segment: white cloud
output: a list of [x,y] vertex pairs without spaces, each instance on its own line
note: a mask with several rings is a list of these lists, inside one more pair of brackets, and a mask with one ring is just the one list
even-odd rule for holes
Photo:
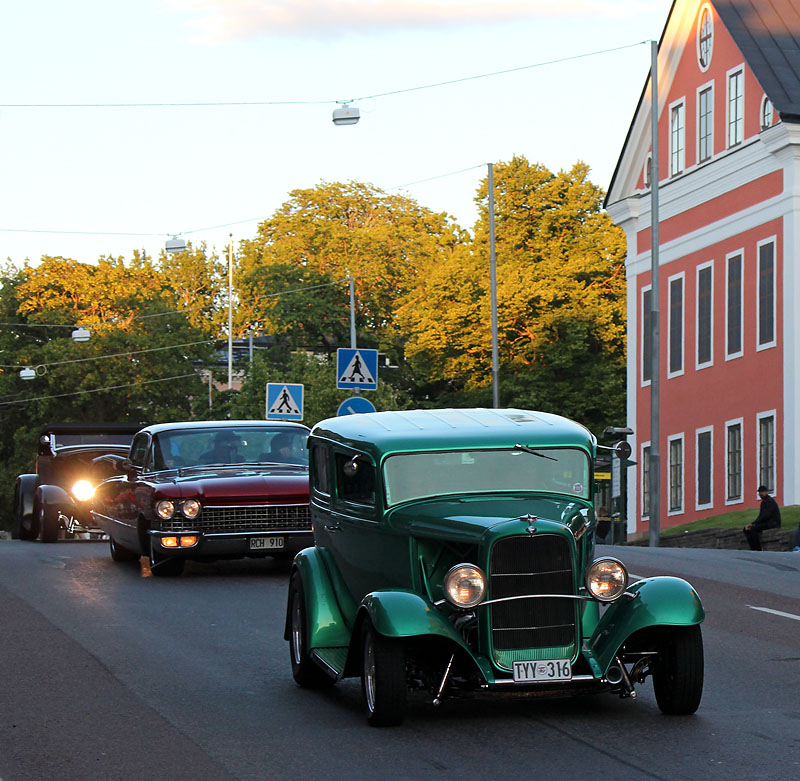
[[167,7],[186,16],[188,26],[197,32],[199,40],[206,43],[219,43],[277,35],[291,35],[301,37],[327,37],[350,33],[366,33],[391,30],[428,29],[513,22],[526,19],[579,17],[586,18],[630,16],[651,4],[648,0],[604,0],[470,0],[167,0]]

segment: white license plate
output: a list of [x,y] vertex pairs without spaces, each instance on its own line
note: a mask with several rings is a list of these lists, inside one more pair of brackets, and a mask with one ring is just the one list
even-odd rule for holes
[[284,548],[285,544],[285,538],[278,536],[267,536],[263,537],[253,537],[249,539],[249,550],[279,550]]
[[515,682],[562,681],[569,681],[572,677],[571,662],[567,658],[557,660],[521,661],[513,662],[513,676]]

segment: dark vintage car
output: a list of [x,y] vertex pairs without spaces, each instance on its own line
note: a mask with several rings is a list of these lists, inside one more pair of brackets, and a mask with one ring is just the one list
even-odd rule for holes
[[93,518],[109,534],[111,557],[118,562],[148,557],[153,576],[179,576],[187,559],[204,560],[265,556],[290,557],[313,541],[308,504],[308,478],[307,427],[294,423],[251,421],[209,421],[154,425],[141,430],[133,440],[128,458],[114,457],[119,474],[98,485],[93,502]]
[[16,481],[13,508],[15,525],[14,532],[19,539],[32,540],[39,538],[43,542],[53,542],[60,538],[91,538],[103,535],[91,521],[90,504],[94,489],[102,480],[114,473],[113,467],[103,457],[112,454],[123,455],[128,452],[133,436],[143,426],[135,423],[58,423],[45,427],[39,434],[36,473],[19,475]]
[[360,676],[368,723],[381,727],[402,721],[409,691],[425,692],[435,705],[458,695],[566,696],[610,692],[634,699],[634,687],[651,675],[657,704],[667,714],[691,714],[698,708],[703,688],[702,603],[690,583],[675,577],[652,577],[630,582],[625,566],[615,558],[595,553],[596,518],[592,500],[597,440],[585,427],[557,415],[523,410],[467,409],[368,413],[321,421],[309,436],[312,523],[317,545],[298,554],[291,569],[285,631],[294,679],[303,687],[326,687],[347,676]]

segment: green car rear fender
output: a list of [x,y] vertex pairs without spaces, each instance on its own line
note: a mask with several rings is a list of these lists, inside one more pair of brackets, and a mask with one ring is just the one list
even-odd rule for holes
[[[301,576],[305,598],[309,649],[332,647],[348,647],[350,642],[350,630],[341,611],[322,550],[318,548],[307,548],[296,555],[291,573],[298,572]],[[290,636],[290,624],[289,611],[287,607],[287,619],[284,638],[288,640]]]
[[660,576],[642,580],[630,585],[627,591],[637,595],[633,598],[625,596],[610,605],[602,616],[585,649],[597,662],[604,673],[622,645],[631,635],[640,630],[657,626],[684,626],[700,624],[706,616],[698,594],[688,582],[677,577]]

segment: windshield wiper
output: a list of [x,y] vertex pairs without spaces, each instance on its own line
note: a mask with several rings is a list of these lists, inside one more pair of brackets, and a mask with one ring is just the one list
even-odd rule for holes
[[558,461],[558,459],[554,457],[538,452],[524,445],[518,443],[514,445],[514,449],[522,451],[533,455],[539,457],[544,458],[549,460]]

